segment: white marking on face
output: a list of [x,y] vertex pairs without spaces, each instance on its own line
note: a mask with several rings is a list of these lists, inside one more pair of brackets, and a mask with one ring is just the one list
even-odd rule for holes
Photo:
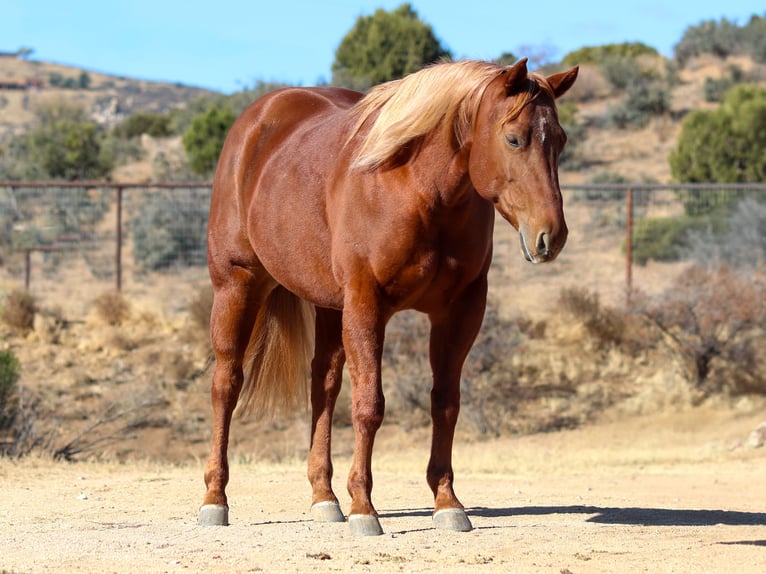
[[545,144],[547,132],[548,120],[547,115],[541,114],[538,120],[538,126],[537,126],[540,136],[540,140],[543,147]]

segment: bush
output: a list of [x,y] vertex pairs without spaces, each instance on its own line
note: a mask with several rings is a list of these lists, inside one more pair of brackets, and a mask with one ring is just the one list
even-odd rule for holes
[[678,355],[684,366],[687,379],[703,396],[723,391],[735,394],[751,392],[766,393],[766,367],[763,355],[757,351],[763,346],[764,330],[766,326],[766,285],[752,276],[737,273],[725,266],[709,270],[696,266],[684,273],[655,303],[646,304],[642,310],[643,314],[663,335],[663,340],[669,349]]
[[566,54],[562,60],[562,64],[569,66],[589,64],[601,64],[607,60],[617,58],[626,59],[633,59],[643,56],[658,56],[659,54],[656,49],[640,42],[627,42],[623,43],[616,43],[592,47],[587,46]]
[[113,133],[116,137],[128,139],[140,136],[144,134],[154,137],[167,137],[173,135],[171,127],[171,116],[168,114],[162,114],[147,112],[137,112],[128,117],[120,124],[113,129]]
[[627,88],[627,94],[623,101],[610,111],[610,119],[615,126],[620,129],[625,129],[629,127],[645,127],[653,117],[662,116],[670,111],[670,93],[666,85],[659,79],[634,82],[630,83]]
[[717,110],[697,110],[689,114],[684,120],[676,149],[671,152],[669,160],[673,176],[677,181],[695,183],[719,182],[728,183],[763,182],[766,177],[766,89],[753,85],[737,85],[727,93]]
[[220,154],[227,134],[235,120],[235,114],[228,108],[213,106],[195,117],[187,130],[183,133],[182,142],[188,157],[190,166],[195,173],[202,176],[208,176],[214,172]]
[[633,84],[640,82],[645,78],[645,74],[639,61],[633,58],[619,57],[610,57],[603,60],[600,67],[605,78],[616,90],[624,90]]
[[17,383],[20,377],[20,366],[18,360],[12,352],[7,351],[0,351],[0,432],[7,430],[11,425],[15,417],[18,406],[17,389]]
[[37,311],[37,306],[35,298],[25,290],[12,290],[6,297],[2,311],[2,321],[19,333],[25,333],[33,328],[35,314]]
[[128,318],[130,311],[129,303],[123,294],[117,291],[108,291],[103,293],[94,299],[92,303],[96,316],[107,325],[114,326],[120,325]]
[[577,120],[577,105],[566,102],[558,106],[559,121],[567,136],[567,143],[560,158],[560,164],[568,169],[577,169],[585,166],[585,162],[582,152],[583,143],[587,136],[587,130],[586,126]]
[[649,260],[660,261],[677,261],[687,253],[691,243],[690,232],[703,230],[710,226],[720,227],[720,221],[714,218],[680,216],[663,218],[646,219],[636,222],[634,228],[632,253],[634,262],[640,265],[646,264]]
[[684,258],[692,259],[705,266],[727,264],[734,268],[751,268],[766,264],[766,204],[752,199],[746,199],[738,204],[731,212],[723,229],[717,233],[711,225],[701,230],[691,230],[687,237],[687,247],[682,254]]
[[140,210],[136,217],[130,221],[129,225],[134,243],[134,259],[144,270],[151,271],[163,270],[178,265],[204,265],[206,261],[206,235],[209,200],[209,192],[197,190],[174,190],[153,192],[140,203]]
[[725,93],[735,85],[746,81],[746,77],[744,72],[739,66],[731,66],[727,75],[719,79],[711,78],[706,78],[703,88],[704,97],[706,102],[721,102],[725,95]]
[[675,59],[682,65],[692,58],[704,54],[711,54],[720,58],[725,58],[731,55],[741,54],[750,55],[755,61],[766,62],[766,18],[753,15],[747,24],[740,26],[733,22],[724,18],[717,22],[713,20],[704,21],[697,25],[687,28],[681,40],[674,48]]

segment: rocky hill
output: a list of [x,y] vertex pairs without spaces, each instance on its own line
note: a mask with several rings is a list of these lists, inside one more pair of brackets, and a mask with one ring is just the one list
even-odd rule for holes
[[[719,58],[708,55],[691,59],[674,72],[674,79],[666,84],[669,105],[665,113],[653,117],[642,126],[617,129],[610,120],[610,113],[626,99],[625,91],[615,88],[606,78],[602,66],[583,65],[575,88],[562,100],[576,105],[576,120],[581,127],[578,133],[570,135],[570,141],[579,147],[577,165],[563,165],[561,172],[562,185],[572,185],[588,182],[599,176],[618,177],[625,180],[667,182],[671,180],[668,155],[675,147],[684,117],[690,110],[717,105],[705,100],[705,82],[727,78],[735,68],[749,81],[766,85],[766,65],[754,63],[749,57],[738,56]],[[35,106],[49,100],[62,99],[80,104],[90,111],[93,118],[106,127],[111,127],[136,111],[162,112],[186,105],[195,98],[214,93],[207,90],[182,85],[125,78],[63,65],[5,56],[0,58],[0,144],[28,128],[33,120]],[[144,152],[140,160],[118,167],[112,177],[123,180],[163,179],[166,173],[156,171],[157,156],[182,159],[183,151],[178,137],[159,140],[143,137]],[[668,61],[661,57],[641,64],[657,75],[667,75]]]
[[28,60],[11,55],[5,55],[0,58],[0,142],[6,141],[13,135],[23,132],[33,122],[35,107],[41,103],[54,100],[64,100],[79,104],[86,108],[100,124],[111,127],[135,111],[165,112],[173,108],[185,106],[190,100],[213,93],[208,90],[177,84],[140,80],[81,69],[77,67],[40,61]]

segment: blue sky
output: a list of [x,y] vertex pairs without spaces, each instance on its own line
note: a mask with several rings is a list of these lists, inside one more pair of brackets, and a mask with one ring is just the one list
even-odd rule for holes
[[[150,0],[68,0],[0,0],[0,51],[12,51],[22,46],[34,48],[33,59],[76,65],[89,70],[153,80],[177,82],[231,93],[261,80],[308,85],[330,80],[335,48],[360,15],[372,14],[376,8],[395,9],[403,0],[267,0]],[[509,50],[518,56],[544,48],[557,59],[581,46],[640,40],[669,56],[686,28],[704,20],[726,18],[742,24],[753,14],[766,15],[763,1],[748,0],[515,0],[413,0],[411,4],[455,57],[492,59]]]

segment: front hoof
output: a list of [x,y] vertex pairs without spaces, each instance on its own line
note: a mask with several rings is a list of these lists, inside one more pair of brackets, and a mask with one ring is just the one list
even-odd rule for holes
[[198,524],[204,526],[228,526],[228,507],[221,505],[204,505],[200,508],[198,520]]
[[467,532],[473,529],[472,525],[467,515],[463,509],[459,508],[446,508],[435,512],[433,516],[433,522],[435,527],[439,529],[449,530],[463,532]]
[[315,522],[345,522],[345,517],[337,501],[323,501],[312,505],[310,513]]
[[377,516],[371,515],[358,514],[354,515],[349,515],[348,521],[350,533],[355,536],[375,536],[382,535],[383,531]]

